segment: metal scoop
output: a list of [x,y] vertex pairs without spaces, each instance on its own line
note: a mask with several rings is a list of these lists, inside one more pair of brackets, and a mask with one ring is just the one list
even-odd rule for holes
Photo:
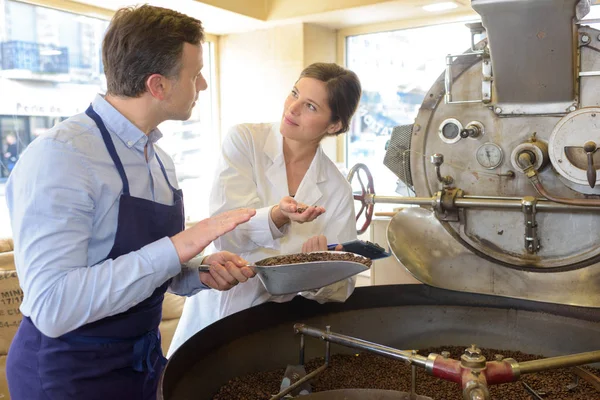
[[[316,289],[335,283],[369,269],[365,264],[355,261],[338,260],[316,261],[287,264],[277,264],[291,256],[300,254],[292,254],[266,258],[257,262],[259,264],[275,264],[270,266],[249,265],[256,273],[268,292],[273,295],[281,295]],[[197,268],[202,272],[209,272],[210,266],[201,263],[203,257],[195,257],[184,265],[189,268]],[[355,259],[369,260],[366,258],[352,253],[330,251],[326,252],[313,252],[308,254],[326,253],[331,254],[349,254]]]

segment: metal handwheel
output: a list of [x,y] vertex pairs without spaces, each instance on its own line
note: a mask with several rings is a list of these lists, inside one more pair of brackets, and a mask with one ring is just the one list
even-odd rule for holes
[[[364,210],[366,210],[365,215],[365,221],[361,228],[356,230],[358,235],[359,235],[365,232],[369,226],[371,222],[374,210],[374,205],[373,198],[375,194],[373,178],[368,168],[365,164],[359,163],[354,165],[349,172],[347,179],[351,185],[355,174],[361,186],[361,190],[360,194],[354,193],[353,198],[361,202],[361,207],[356,216],[356,221],[358,222]],[[367,177],[367,185],[364,184],[360,173],[361,169]]]

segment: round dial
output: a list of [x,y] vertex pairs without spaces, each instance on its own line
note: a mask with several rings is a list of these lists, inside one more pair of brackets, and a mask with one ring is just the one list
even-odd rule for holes
[[503,151],[497,144],[493,143],[486,143],[479,147],[476,153],[476,158],[479,164],[483,167],[487,169],[494,169],[501,165],[503,158]]

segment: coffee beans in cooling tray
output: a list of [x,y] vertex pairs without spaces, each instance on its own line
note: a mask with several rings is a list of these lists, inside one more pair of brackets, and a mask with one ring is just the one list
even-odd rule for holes
[[[337,354],[332,356],[330,366],[312,382],[312,391],[316,392],[340,389],[383,389],[410,392],[411,368],[400,361],[365,352],[353,355],[345,355]],[[575,380],[569,368],[524,375],[520,378],[531,387],[545,400],[600,400],[600,393],[591,385],[581,379],[576,387],[569,391],[568,386]],[[274,394],[278,393],[286,365],[277,370],[257,373],[232,379],[215,395],[214,400],[268,400]],[[418,368],[416,393],[421,395],[428,396],[436,400],[462,400],[461,388],[458,384],[442,380],[429,375],[422,369]],[[534,399],[518,381],[499,385],[491,385],[489,389],[492,400],[529,400]],[[483,355],[489,360],[493,360],[495,354],[500,354],[507,358],[512,358],[520,362],[538,359],[543,357],[515,351],[488,349],[482,349]],[[447,346],[419,350],[419,354],[427,356],[430,352],[438,354],[448,350],[453,358],[458,360],[466,347]],[[317,358],[306,363],[306,370],[308,374],[325,363],[323,358]],[[599,376],[600,370],[582,367]]]
[[372,262],[370,259],[350,253],[345,253],[327,252],[302,253],[272,257],[257,262],[256,266],[267,266],[282,265],[300,263],[320,261],[348,261],[361,263],[369,267],[371,266]]

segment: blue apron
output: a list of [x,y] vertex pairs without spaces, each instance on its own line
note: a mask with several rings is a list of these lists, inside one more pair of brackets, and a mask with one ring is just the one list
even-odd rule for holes
[[[151,296],[125,312],[87,324],[58,338],[51,338],[44,335],[34,326],[30,318],[24,317],[10,348],[7,363],[7,376],[11,400],[120,400],[155,400],[158,381],[166,360],[162,354],[158,327],[161,319],[163,296],[170,283],[170,279],[154,291]],[[102,120],[91,106],[85,112],[96,124],[123,183],[123,191],[119,201],[118,223],[114,244],[106,259],[113,259],[141,248],[166,236],[172,236],[184,230],[184,216],[182,191],[174,188],[170,183],[160,157],[156,156],[164,176],[173,193],[173,205],[169,206],[130,195],[128,180],[109,133]]]

